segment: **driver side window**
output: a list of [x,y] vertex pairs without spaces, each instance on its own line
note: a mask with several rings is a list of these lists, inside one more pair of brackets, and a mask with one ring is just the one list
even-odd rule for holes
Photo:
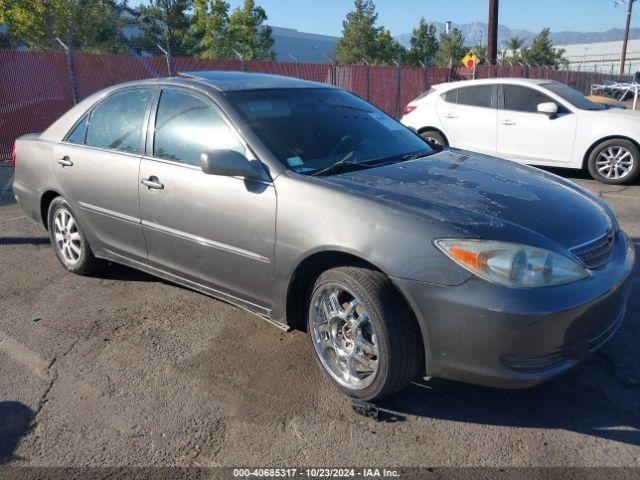
[[566,110],[553,99],[541,92],[527,87],[512,85],[503,85],[504,105],[504,110],[532,113],[538,113],[538,105],[542,103],[551,102],[558,104],[559,109],[559,113],[566,113]]
[[163,89],[158,105],[155,122],[155,129],[153,145],[153,157],[165,159],[196,166],[200,165],[200,155],[206,151],[221,149],[230,149],[245,154],[245,149],[219,112],[209,104],[194,95],[177,90],[169,89]]

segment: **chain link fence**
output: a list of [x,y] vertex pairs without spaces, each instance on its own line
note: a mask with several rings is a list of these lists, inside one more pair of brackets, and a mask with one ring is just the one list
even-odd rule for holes
[[[8,164],[15,139],[23,134],[42,131],[78,101],[103,88],[126,81],[167,76],[170,67],[172,72],[199,70],[230,70],[279,74],[338,86],[359,95],[394,117],[398,117],[406,104],[434,84],[469,78],[465,69],[402,67],[390,67],[359,65],[316,64],[293,62],[275,62],[173,57],[169,66],[165,57],[95,54],[74,51],[71,61],[64,52],[35,52],[0,50],[0,198],[10,196],[11,170]],[[604,82],[606,76],[600,73],[567,71],[539,68],[511,66],[479,66],[474,74],[476,78],[512,77],[553,79],[567,84],[585,93],[589,92],[591,84]]]

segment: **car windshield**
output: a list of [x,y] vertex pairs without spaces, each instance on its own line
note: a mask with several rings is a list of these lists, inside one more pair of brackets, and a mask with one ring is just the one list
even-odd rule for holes
[[562,83],[556,82],[549,83],[542,84],[543,87],[559,96],[577,108],[584,110],[605,110],[604,106],[595,103],[591,101],[578,91]]
[[327,174],[338,171],[337,167],[362,168],[366,165],[404,160],[434,153],[428,144],[417,135],[395,120],[358,97],[338,89],[319,88],[315,89],[281,89],[228,92],[226,96],[254,132],[279,160],[288,168],[302,174]]

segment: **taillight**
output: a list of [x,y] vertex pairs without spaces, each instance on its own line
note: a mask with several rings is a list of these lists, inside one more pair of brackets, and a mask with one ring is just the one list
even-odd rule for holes
[[16,144],[14,143],[12,151],[11,159],[10,163],[13,168],[15,169],[16,163]]
[[417,106],[409,105],[407,105],[404,109],[402,114],[405,115],[407,115],[417,109]]

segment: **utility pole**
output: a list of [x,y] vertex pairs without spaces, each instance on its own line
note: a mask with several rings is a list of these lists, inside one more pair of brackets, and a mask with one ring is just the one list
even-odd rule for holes
[[497,62],[497,52],[498,30],[498,22],[499,0],[489,0],[489,13],[487,47],[487,59],[491,65],[495,65]]
[[620,70],[620,75],[624,75],[625,66],[627,50],[631,19],[632,15],[632,9],[634,0],[627,0],[628,4],[628,9],[626,23],[622,53],[621,57]]

